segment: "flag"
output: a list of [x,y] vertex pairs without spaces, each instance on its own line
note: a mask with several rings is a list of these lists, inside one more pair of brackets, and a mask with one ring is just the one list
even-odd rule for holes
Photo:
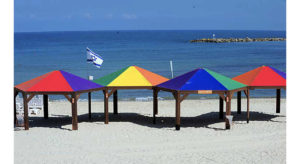
[[93,62],[94,65],[98,68],[100,68],[103,62],[103,58],[89,49],[88,47],[87,49],[87,62]]

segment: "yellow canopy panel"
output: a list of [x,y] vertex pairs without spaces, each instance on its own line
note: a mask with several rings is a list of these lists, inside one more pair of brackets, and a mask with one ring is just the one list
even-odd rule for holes
[[97,83],[106,86],[108,86],[113,87],[111,86],[119,87],[126,86],[124,87],[133,86],[154,86],[163,82],[167,81],[168,79],[164,77],[144,69],[136,66],[130,66],[110,74],[98,79],[97,79],[93,81]]

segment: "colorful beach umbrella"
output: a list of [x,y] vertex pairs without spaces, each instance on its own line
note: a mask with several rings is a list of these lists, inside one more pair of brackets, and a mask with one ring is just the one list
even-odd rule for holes
[[15,88],[16,88],[25,92],[72,92],[88,90],[101,88],[103,86],[93,82],[72,74],[61,70],[56,70],[30,80],[15,86]]
[[235,77],[233,79],[249,86],[286,86],[286,73],[285,73],[274,68],[269,66],[262,66],[257,68],[243,74]]
[[94,80],[94,82],[98,83],[98,84],[110,87],[119,87],[126,86],[130,87],[139,86],[154,86],[163,82],[167,81],[168,79],[164,77],[149,71],[137,66],[128,66],[128,67],[107,75],[98,79]]
[[238,82],[220,74],[215,72],[208,69],[200,68],[199,68],[187,73],[186,73],[168,81],[158,85],[158,87],[163,88],[182,91],[203,90],[208,90],[223,91],[232,90],[244,87],[246,87],[246,85]]

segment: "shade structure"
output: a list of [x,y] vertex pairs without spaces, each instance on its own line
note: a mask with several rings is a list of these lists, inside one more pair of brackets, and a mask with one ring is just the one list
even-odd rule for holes
[[285,73],[274,68],[270,66],[263,66],[259,67],[250,71],[240,75],[233,78],[231,79],[238,81],[251,87],[285,87],[286,85],[286,73]]
[[[29,130],[28,113],[28,102],[36,95],[41,93],[44,97],[44,116],[46,120],[48,117],[48,94],[58,94],[63,95],[71,102],[72,106],[72,130],[78,130],[77,111],[77,101],[79,98],[81,93],[90,92],[104,89],[103,86],[80,77],[64,71],[60,70],[56,70],[45,74],[23,83],[19,84],[14,87],[14,101],[19,92],[21,92],[23,96],[24,114],[24,124],[25,130]],[[16,101],[15,106],[14,112],[15,116],[15,122],[17,125],[16,114]],[[90,102],[89,107],[90,109]]]
[[[233,79],[242,83],[248,85],[251,90],[258,89],[276,89],[276,113],[280,113],[280,99],[281,89],[286,89],[286,73],[283,72],[277,69],[270,66],[262,66],[235,77]],[[241,98],[242,97],[238,96],[238,111],[240,114],[241,108]]]
[[[176,130],[180,130],[180,103],[190,94],[219,94],[221,102],[226,101],[226,113],[225,126],[227,130],[230,126],[228,118],[230,118],[231,110],[230,103],[231,105],[231,99],[234,92],[243,91],[249,99],[248,89],[247,85],[241,83],[231,79],[231,78],[227,77],[208,69],[204,68],[199,68],[179,76],[166,82],[160,84],[155,87],[159,90],[162,90],[172,92],[174,97],[176,101]],[[220,118],[223,118],[223,104],[222,107],[220,105]]]
[[[93,81],[101,85],[107,86],[106,87],[104,91],[103,90],[104,94],[105,123],[108,124],[108,99],[113,93],[114,103],[114,114],[118,114],[118,109],[117,100],[118,102],[117,90],[122,89],[153,89],[153,102],[156,109],[157,97],[157,91],[153,88],[154,86],[159,84],[168,80],[168,79],[162,76],[142,68],[137,66],[129,66],[127,67],[122,69],[95,80]],[[155,110],[155,114],[157,114],[157,110]]]
[[26,92],[47,92],[51,93],[51,92],[55,93],[82,92],[100,88],[103,87],[103,86],[80,77],[64,71],[60,70],[56,70],[30,80],[15,86],[18,90]]
[[161,84],[157,85],[157,87],[173,90],[182,91],[228,91],[246,87],[246,85],[238,82],[220,74],[205,68],[199,68],[179,76],[175,78]]
[[102,85],[109,87],[135,87],[146,86],[151,87],[161,83],[167,81],[168,79],[164,77],[137,66],[129,66],[127,67],[110,74],[95,80],[93,81],[95,82]]

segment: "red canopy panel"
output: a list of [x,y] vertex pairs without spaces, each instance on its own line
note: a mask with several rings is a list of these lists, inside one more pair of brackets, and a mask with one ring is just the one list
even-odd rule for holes
[[255,69],[238,76],[233,78],[233,79],[249,86],[286,86],[286,74],[274,68],[267,66],[262,66]]

